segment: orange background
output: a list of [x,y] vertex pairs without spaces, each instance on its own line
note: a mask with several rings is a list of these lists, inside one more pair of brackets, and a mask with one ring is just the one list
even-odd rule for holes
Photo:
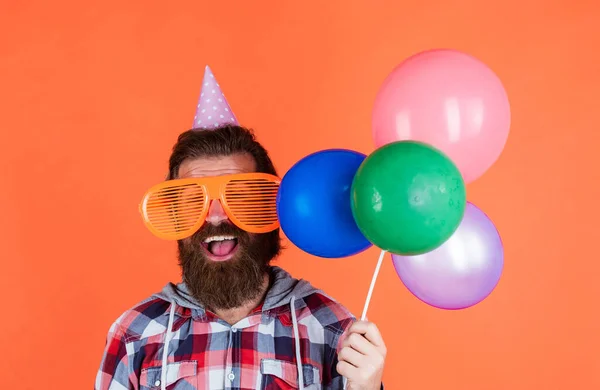
[[[370,1],[193,1],[164,2],[132,1],[37,1],[3,0],[0,6],[0,78],[1,142],[0,292],[4,307],[0,330],[2,389],[77,389],[92,388],[109,324],[125,309],[179,277],[174,244],[155,239],[142,224],[136,207],[144,190],[164,178],[170,149],[179,134],[191,125],[205,65],[209,63],[242,124],[255,128],[282,173],[307,153],[338,146],[371,153],[370,114],[375,94],[388,72],[403,59],[426,48],[447,47],[466,51],[487,63],[501,78],[510,97],[513,119],[510,137],[502,156],[486,174],[468,188],[468,197],[491,216],[504,238],[506,254],[505,272],[495,292],[484,302],[468,310],[451,312],[434,309],[417,300],[401,285],[388,258],[384,264],[368,316],[379,325],[390,350],[385,375],[388,390],[600,389],[600,259],[595,245],[599,243],[598,137],[600,5],[592,1]],[[326,260],[308,256],[290,245],[277,264],[325,289],[359,316],[377,258],[376,249],[350,259]]]

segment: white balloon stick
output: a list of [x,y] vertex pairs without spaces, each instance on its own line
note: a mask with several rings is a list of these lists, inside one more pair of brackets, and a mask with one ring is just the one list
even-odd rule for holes
[[364,308],[362,314],[361,319],[363,322],[366,318],[367,311],[369,306],[372,295],[377,278],[386,252],[385,250],[382,250],[380,255],[378,261],[375,271],[373,275],[370,287],[368,293]]

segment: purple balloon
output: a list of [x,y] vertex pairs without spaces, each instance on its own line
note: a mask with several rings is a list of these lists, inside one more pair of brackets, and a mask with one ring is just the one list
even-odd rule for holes
[[438,308],[451,310],[462,309],[475,305],[487,297],[493,290],[497,284],[502,274],[504,259],[504,252],[502,242],[498,232],[491,220],[479,209],[471,203],[467,202],[465,214],[459,226],[453,235],[444,243],[434,250],[424,254],[413,256],[403,256],[392,254],[393,264],[398,275],[404,284],[417,298],[430,305]]

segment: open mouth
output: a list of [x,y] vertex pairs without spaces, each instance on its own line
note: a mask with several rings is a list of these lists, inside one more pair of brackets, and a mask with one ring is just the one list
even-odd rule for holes
[[212,236],[205,239],[202,244],[205,249],[207,253],[209,258],[214,261],[222,261],[230,259],[234,255],[238,248],[238,241],[237,237],[229,235],[220,235],[218,236]]

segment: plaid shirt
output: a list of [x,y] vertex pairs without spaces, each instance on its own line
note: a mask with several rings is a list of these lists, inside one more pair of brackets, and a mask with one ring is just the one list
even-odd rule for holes
[[[165,377],[167,390],[218,389],[298,389],[298,368],[296,364],[296,345],[300,345],[300,351],[305,389],[343,389],[342,378],[336,371],[337,353],[343,334],[354,320],[352,314],[341,305],[303,281],[299,282],[277,267],[272,268],[277,280],[266,295],[265,303],[233,326],[196,304],[178,305],[176,300],[167,300],[162,296],[153,296],[124,313],[111,327],[95,386],[95,390],[115,390],[134,389],[138,390],[161,389]],[[295,339],[293,317],[291,311],[290,299],[299,283],[304,283],[303,295],[295,296],[294,302],[299,340]],[[163,373],[163,355],[166,338],[168,342],[166,369]],[[175,289],[185,291],[185,285],[179,284]],[[172,308],[172,322],[169,321]]]

